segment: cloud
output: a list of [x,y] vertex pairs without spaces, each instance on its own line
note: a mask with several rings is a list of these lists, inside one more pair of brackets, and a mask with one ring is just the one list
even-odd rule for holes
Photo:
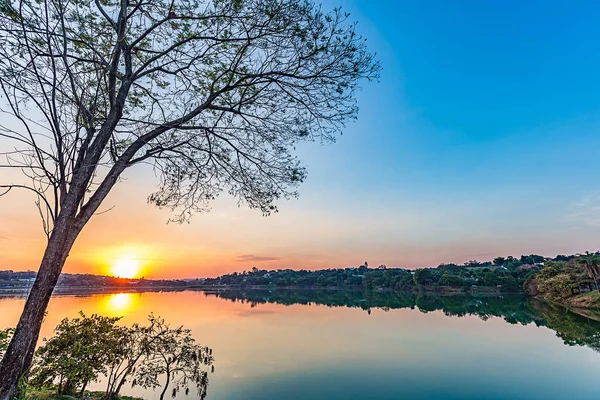
[[593,227],[600,227],[600,192],[596,192],[592,193],[589,193],[583,196],[578,200],[571,203],[570,212],[567,216],[570,220],[575,221],[579,224],[582,224]]
[[281,259],[277,257],[267,256],[261,256],[250,254],[246,254],[244,255],[240,255],[236,257],[236,262],[256,262],[275,261],[279,260]]
[[237,316],[244,317],[249,317],[257,315],[263,315],[274,314],[275,312],[276,311],[268,310],[246,309],[248,310],[239,310],[236,314]]

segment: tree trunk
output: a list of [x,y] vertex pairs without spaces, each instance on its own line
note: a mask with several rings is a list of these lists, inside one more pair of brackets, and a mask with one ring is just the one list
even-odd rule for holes
[[79,393],[79,397],[82,398],[83,398],[85,390],[86,390],[88,384],[87,380],[86,382],[84,382],[81,389]]
[[73,396],[75,391],[75,387],[73,383],[69,380],[67,380],[67,382],[64,387],[63,390],[63,394],[67,396]]
[[170,372],[171,371],[167,370],[167,379],[164,387],[162,392],[160,396],[160,400],[164,400],[164,397],[168,389],[170,382]]
[[56,219],[53,231],[46,248],[37,276],[30,293],[10,344],[0,364],[0,400],[7,400],[16,395],[19,381],[25,378],[30,367],[39,336],[42,323],[51,296],[74,241],[80,230],[73,229],[73,219],[62,214]]
[[127,377],[131,370],[132,369],[128,367],[127,372],[124,373],[124,375],[119,382],[119,383],[114,392],[115,395],[119,395],[122,388],[122,387],[126,382]]

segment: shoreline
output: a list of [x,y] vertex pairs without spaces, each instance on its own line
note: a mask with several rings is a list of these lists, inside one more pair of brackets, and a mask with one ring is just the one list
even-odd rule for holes
[[[183,287],[166,286],[146,287],[132,287],[110,286],[103,287],[95,286],[69,286],[57,287],[52,294],[53,297],[66,296],[130,293],[184,292],[182,291],[201,292],[254,291],[275,291],[354,292],[365,292],[365,288],[354,286],[330,286],[326,287],[312,286],[301,287],[295,286],[283,286],[275,287],[268,285],[232,285],[222,286],[199,285]],[[478,291],[447,289],[437,290],[425,288],[412,291],[398,291],[385,288],[374,289],[373,293],[417,294],[422,293],[444,296],[462,295],[478,297],[499,296],[511,296],[528,295],[523,292],[503,292],[491,287],[480,287]],[[26,298],[29,291],[26,287],[12,288],[0,288],[0,298],[11,297]]]
[[[52,295],[53,296],[83,295],[87,294],[91,295],[102,294],[137,293],[164,292],[175,292],[188,290],[188,287],[174,287],[170,286],[150,287],[137,287],[137,288],[113,286],[109,287],[88,287],[82,286],[72,287],[68,286],[66,287],[56,287]],[[19,297],[23,298],[27,297],[29,290],[26,288],[0,288],[0,298],[5,297]]]

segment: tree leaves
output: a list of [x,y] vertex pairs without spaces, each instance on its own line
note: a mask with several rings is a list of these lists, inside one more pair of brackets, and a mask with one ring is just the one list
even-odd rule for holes
[[[125,168],[141,162],[151,162],[160,178],[159,190],[148,198],[151,203],[176,211],[175,221],[187,221],[193,213],[207,210],[211,200],[224,191],[266,215],[274,211],[277,199],[297,197],[299,160],[292,154],[297,141],[330,142],[357,113],[354,93],[361,79],[377,79],[380,66],[341,9],[325,12],[309,0],[262,1],[258,0],[198,2],[194,0],[156,1],[145,3],[112,2],[22,2],[20,18],[29,22],[28,26],[0,18],[0,37],[6,45],[0,51],[0,84],[11,107],[8,111],[23,128],[7,135],[16,140],[23,159],[12,157],[11,164],[30,170],[36,192],[46,199],[52,215],[48,222],[49,231],[62,203],[57,198],[68,196],[83,197],[85,192],[68,191],[75,180],[82,181],[92,195],[98,187],[111,188]],[[79,202],[87,214],[81,218],[85,222],[107,194],[103,192],[89,203]],[[110,167],[108,174],[95,172],[101,166]],[[17,105],[32,107],[29,112]],[[88,169],[80,169],[83,160]]]

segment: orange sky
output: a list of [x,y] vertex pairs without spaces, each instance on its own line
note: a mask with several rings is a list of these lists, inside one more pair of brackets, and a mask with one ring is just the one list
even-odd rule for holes
[[[336,194],[312,188],[310,181],[302,188],[309,194],[299,199],[280,203],[280,213],[265,218],[259,212],[238,207],[233,199],[224,196],[216,201],[211,212],[195,216],[189,224],[167,224],[170,213],[147,204],[145,198],[153,190],[153,184],[142,171],[135,171],[112,192],[102,209],[114,207],[111,211],[94,217],[84,230],[71,253],[64,271],[70,273],[110,274],[112,268],[121,258],[134,259],[143,267],[139,275],[149,278],[180,278],[214,276],[257,266],[261,268],[322,268],[356,266],[367,260],[372,267],[384,263],[391,267],[410,267],[436,265],[442,262],[463,262],[470,259],[486,260],[500,255],[536,252],[550,255],[558,244],[576,249],[594,245],[596,236],[589,236],[587,243],[579,237],[568,238],[572,231],[561,235],[557,232],[539,233],[523,242],[523,235],[502,233],[481,226],[472,232],[475,221],[463,214],[441,216],[431,212],[419,212],[408,204],[391,215],[387,209],[345,202],[344,207],[338,207],[325,199],[335,198]],[[24,270],[37,268],[45,242],[37,212],[29,194],[15,192],[0,199],[0,269]],[[382,202],[374,198],[375,204]]]

